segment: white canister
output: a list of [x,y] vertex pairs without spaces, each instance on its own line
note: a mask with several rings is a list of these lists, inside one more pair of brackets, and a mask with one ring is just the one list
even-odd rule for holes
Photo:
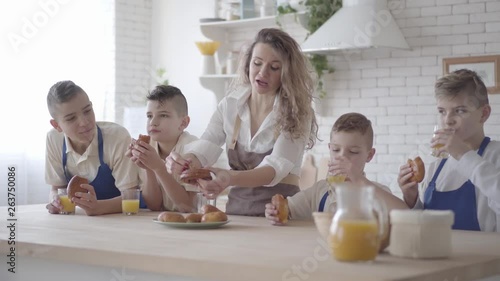
[[416,258],[443,258],[448,257],[451,253],[451,230],[454,220],[454,213],[448,210],[444,211],[436,210],[393,210],[390,212],[391,230],[389,251],[391,255],[403,257]]

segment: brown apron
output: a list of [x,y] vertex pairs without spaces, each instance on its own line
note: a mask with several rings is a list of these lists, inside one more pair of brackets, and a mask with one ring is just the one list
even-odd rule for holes
[[[228,197],[228,201],[226,205],[226,213],[234,215],[260,216],[264,216],[265,209],[265,205],[271,201],[271,197],[277,193],[281,194],[285,197],[294,195],[300,190],[298,186],[299,176],[290,174],[279,183],[271,187],[267,186],[263,186],[251,188],[245,187],[232,187],[229,192]],[[228,154],[229,166],[234,170],[249,170],[258,166],[266,156],[272,154],[272,149],[264,153],[247,152],[237,145],[237,139],[240,131],[241,123],[241,118],[237,115],[234,128],[232,142],[228,147]]]

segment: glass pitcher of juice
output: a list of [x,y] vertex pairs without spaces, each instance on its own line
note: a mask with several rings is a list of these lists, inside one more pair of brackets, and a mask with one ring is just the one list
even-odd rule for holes
[[329,244],[334,258],[340,261],[354,262],[357,261],[371,261],[375,259],[379,251],[381,241],[385,237],[388,223],[388,216],[385,204],[374,197],[374,187],[370,186],[362,186],[342,185],[335,188],[337,200],[337,210],[334,216],[330,227]]

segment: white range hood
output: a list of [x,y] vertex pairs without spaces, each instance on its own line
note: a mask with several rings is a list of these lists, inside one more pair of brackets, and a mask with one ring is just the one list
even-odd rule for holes
[[302,51],[308,53],[322,53],[341,50],[384,47],[389,48],[410,49],[402,33],[396,23],[387,5],[387,0],[343,0],[343,6],[301,45]]

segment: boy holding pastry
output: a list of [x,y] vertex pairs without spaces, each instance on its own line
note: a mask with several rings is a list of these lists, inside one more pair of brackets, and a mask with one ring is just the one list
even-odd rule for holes
[[482,80],[474,71],[463,69],[453,72],[437,80],[435,84],[435,95],[439,118],[444,128],[437,130],[431,141],[431,146],[436,148],[436,155],[449,154],[448,158],[439,159],[429,165],[423,183],[419,188],[417,182],[411,179],[415,172],[408,164],[401,166],[398,178],[398,182],[403,193],[405,202],[410,208],[444,210],[451,210],[455,213],[454,229],[500,232],[500,142],[491,140],[484,134],[484,125],[491,113],[486,87]]
[[173,86],[159,85],[147,95],[147,130],[151,139],[149,143],[140,140],[131,142],[127,155],[138,167],[142,168],[140,175],[142,183],[142,196],[148,208],[156,211],[163,210],[189,212],[195,209],[197,187],[180,182],[179,178],[167,172],[164,159],[172,152],[184,154],[184,146],[198,138],[185,131],[190,122],[186,98],[179,89]]
[[[367,179],[364,172],[365,164],[371,161],[375,153],[375,148],[373,148],[373,131],[370,120],[360,113],[347,113],[338,118],[332,128],[330,135],[330,143],[328,144],[330,155],[329,174],[334,175],[346,175],[345,180],[360,186],[374,186],[375,190],[375,196],[384,201],[389,210],[397,208],[402,209],[407,208],[402,200],[391,194],[389,188],[385,186]],[[320,180],[311,187],[287,198],[290,219],[312,219],[312,212],[335,212],[336,208],[336,196],[326,180]],[[273,224],[281,224],[278,215],[278,211],[274,203],[267,203],[265,212],[266,216]]]
[[120,191],[138,187],[138,169],[124,156],[131,138],[127,130],[118,124],[107,122],[96,122],[92,104],[86,92],[80,87],[71,81],[59,81],[51,87],[47,96],[48,109],[52,117],[50,124],[55,128],[47,133],[46,148],[45,177],[47,184],[52,186],[50,193],[50,202],[46,207],[50,213],[56,214],[62,212],[62,206],[57,192],[59,188],[65,188],[73,175],[77,175],[88,180],[91,184],[81,184],[80,187],[86,192],[76,192],[75,196],[71,198],[74,203],[85,211],[87,215],[99,215],[111,213],[118,213],[122,211]]

